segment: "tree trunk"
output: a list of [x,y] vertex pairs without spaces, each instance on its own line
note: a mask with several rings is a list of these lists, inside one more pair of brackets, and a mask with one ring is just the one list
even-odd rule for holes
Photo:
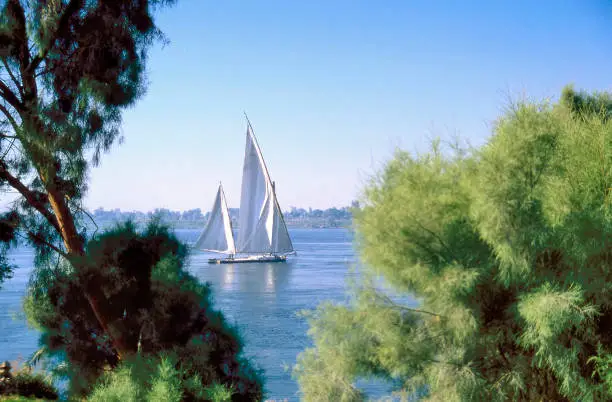
[[58,222],[60,233],[63,239],[67,252],[72,255],[79,256],[84,256],[84,245],[82,240],[76,229],[73,217],[61,193],[57,191],[48,189],[48,196],[50,204],[53,210]]
[[[67,205],[62,193],[53,189],[47,188],[49,200],[51,206],[58,221],[60,233],[63,239],[68,255],[72,257],[82,257],[85,253],[83,241],[76,228],[73,216]],[[100,289],[84,289],[86,298],[97,320],[105,334],[110,338],[120,361],[124,353],[129,352],[129,348],[120,333],[114,334],[111,332],[99,301],[105,299]]]
[[[73,215],[66,202],[65,194],[56,187],[55,179],[57,173],[51,160],[32,160],[48,194],[49,201],[57,222],[56,229],[62,237],[69,259],[78,261],[79,258],[85,255],[84,243],[76,228]],[[46,137],[46,127],[38,116],[39,94],[34,69],[30,64],[31,56],[27,44],[27,40],[23,40],[21,44],[21,53],[19,57],[19,64],[23,90],[23,99],[18,111],[22,120],[22,125],[37,131],[42,138]],[[110,339],[119,359],[121,359],[122,355],[130,350],[125,342],[121,333],[115,334],[111,333],[107,318],[103,312],[102,301],[106,298],[99,288],[84,289],[85,296],[99,324],[104,332]],[[24,148],[29,148],[31,144],[21,141]],[[26,38],[25,25],[22,34]],[[24,20],[26,14],[22,11]]]

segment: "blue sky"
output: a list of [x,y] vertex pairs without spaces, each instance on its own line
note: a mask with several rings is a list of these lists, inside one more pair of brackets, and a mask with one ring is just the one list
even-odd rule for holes
[[163,48],[159,45],[151,52],[148,66],[150,85],[147,95],[124,115],[124,143],[103,157],[101,166],[92,170],[87,206],[145,211],[160,207],[180,210],[211,207],[219,180],[223,182],[230,207],[238,207],[246,125],[242,112],[247,111],[263,151],[283,210],[291,206],[321,208],[347,205],[359,195],[368,176],[380,168],[396,147],[424,151],[430,138],[457,133],[478,146],[490,135],[490,123],[501,113],[510,96],[517,98],[523,94],[533,99],[554,98],[567,83],[589,90],[612,90],[612,5],[603,1],[334,1],[225,1],[181,0],[174,7],[161,11],[156,20],[171,42]]

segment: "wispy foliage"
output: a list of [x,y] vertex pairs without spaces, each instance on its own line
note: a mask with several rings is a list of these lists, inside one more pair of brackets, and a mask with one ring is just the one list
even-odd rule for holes
[[[242,342],[236,329],[227,324],[223,315],[213,308],[210,287],[206,284],[202,284],[185,270],[186,247],[165,227],[153,222],[140,232],[129,222],[97,235],[87,245],[87,254],[79,264],[78,271],[65,263],[38,270],[32,279],[24,306],[28,318],[41,332],[41,342],[52,359],[47,361],[50,367],[62,363],[64,377],[70,380],[70,394],[84,395],[105,371],[119,367],[117,372],[106,379],[114,383],[115,391],[132,395],[138,400],[142,395],[138,393],[143,380],[135,379],[125,370],[139,370],[145,366],[121,365],[108,336],[100,326],[98,320],[89,313],[83,295],[88,287],[97,287],[105,297],[99,301],[100,311],[115,330],[111,335],[121,337],[133,352],[123,358],[137,355],[154,361],[159,380],[147,383],[160,400],[172,400],[177,393],[183,393],[183,382],[197,377],[201,388],[219,384],[235,389],[235,401],[261,399],[262,385],[259,373],[242,355]],[[169,353],[182,364],[182,378],[175,378],[174,367],[163,355]],[[98,392],[103,392],[105,385],[101,385]]]
[[137,356],[122,363],[121,367],[114,371],[104,374],[94,388],[87,401],[92,402],[137,402],[141,401],[162,402],[177,402],[185,400],[198,400],[214,402],[231,402],[233,393],[232,387],[216,383],[204,388],[197,374],[190,377],[175,356],[169,355],[161,356],[147,359]]
[[[612,166],[612,97],[605,93],[586,94],[567,87],[558,104],[516,104],[497,121],[491,139],[481,148],[444,153],[437,141],[430,153],[415,156],[400,150],[366,188],[359,213],[355,217],[359,250],[364,266],[365,282],[352,288],[353,301],[347,305],[324,304],[310,314],[310,333],[315,345],[302,353],[294,370],[305,401],[334,400],[364,400],[364,395],[354,386],[356,379],[374,377],[385,379],[397,389],[432,401],[563,400],[596,401],[610,399],[609,357],[612,352]],[[399,293],[417,298],[418,307],[401,304],[367,281],[379,275]]]
[[[7,206],[10,214],[0,218],[0,280],[9,276],[12,269],[5,252],[17,235],[36,249],[36,264],[47,264],[52,256],[62,255],[72,262],[84,253],[84,247],[88,234],[81,202],[87,190],[88,169],[99,163],[101,155],[120,139],[121,114],[142,96],[146,88],[146,63],[148,51],[153,43],[163,38],[152,16],[156,7],[174,2],[170,0],[116,1],[55,0],[0,0],[0,192],[17,193],[17,198]],[[100,324],[109,334],[112,328],[97,311],[96,301],[103,296],[92,290],[84,296],[92,314],[101,320]],[[112,339],[118,355],[127,351],[123,339]]]

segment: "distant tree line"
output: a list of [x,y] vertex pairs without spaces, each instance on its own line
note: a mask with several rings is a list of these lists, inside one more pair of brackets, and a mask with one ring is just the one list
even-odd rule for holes
[[156,216],[160,216],[163,220],[172,221],[199,221],[207,219],[208,213],[205,216],[199,208],[186,211],[174,211],[163,208],[158,208],[152,211],[147,212],[135,211],[123,211],[117,208],[109,210],[105,210],[104,208],[98,208],[91,214],[96,221],[104,222],[105,221],[122,221],[130,219],[130,220],[139,221],[149,220]]
[[[112,222],[119,222],[129,220],[136,222],[147,222],[157,216],[163,222],[176,224],[181,226],[193,224],[204,224],[208,219],[210,212],[203,213],[200,208],[192,209],[184,211],[175,211],[164,208],[156,208],[155,210],[146,212],[136,211],[122,211],[117,208],[109,210],[103,208],[99,208],[90,213],[91,217],[96,223],[101,224]],[[284,216],[288,225],[293,226],[309,226],[332,227],[344,226],[352,221],[352,211],[360,206],[355,200],[350,206],[339,208],[334,207],[323,210],[310,208],[306,209],[302,208],[291,207],[290,211],[285,211]],[[239,212],[239,208],[230,208],[229,211],[233,224],[237,226],[238,222]]]
[[301,208],[291,207],[290,211],[284,213],[285,218],[290,218],[294,219],[303,218],[324,218],[347,219],[352,219],[352,210],[358,207],[358,202],[354,201],[350,207],[334,208],[336,207],[325,209],[326,210],[308,208],[308,210]]

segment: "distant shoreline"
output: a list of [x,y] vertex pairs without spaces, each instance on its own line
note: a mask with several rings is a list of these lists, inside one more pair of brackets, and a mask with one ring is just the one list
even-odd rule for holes
[[[138,225],[145,224],[157,217],[164,223],[176,229],[204,229],[209,216],[210,212],[203,213],[200,209],[196,209],[184,211],[173,211],[161,208],[149,212],[131,211],[121,211],[120,209],[106,210],[99,208],[88,213],[90,219],[83,217],[88,226],[92,220],[100,227],[108,227],[120,222],[130,220]],[[323,210],[308,208],[309,209],[291,207],[291,210],[283,212],[285,222],[288,228],[348,228],[352,226],[353,216],[352,212],[360,206],[355,200],[350,207],[334,208]],[[238,229],[239,208],[229,208],[229,213],[233,228]]]
[[[352,220],[336,220],[329,222],[323,222],[319,220],[305,220],[298,222],[286,220],[287,227],[290,229],[349,229],[352,225]],[[202,230],[206,225],[206,221],[171,221],[162,219],[161,222],[169,226],[174,229],[198,229]],[[97,226],[101,229],[110,227],[122,222],[124,222],[128,219],[119,219],[115,220],[96,221]],[[144,225],[151,221],[149,218],[145,220],[133,220],[133,222],[139,226]],[[238,229],[238,225],[234,225],[234,229]]]

